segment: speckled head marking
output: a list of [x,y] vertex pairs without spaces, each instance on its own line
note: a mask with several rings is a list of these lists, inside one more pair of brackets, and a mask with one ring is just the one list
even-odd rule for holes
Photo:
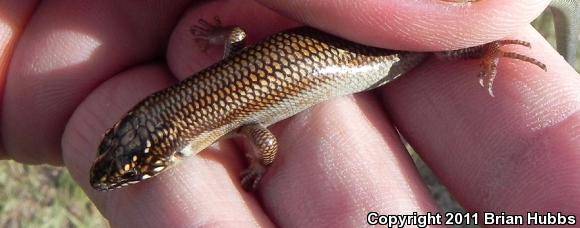
[[[123,119],[112,128],[107,131],[98,149],[99,153],[96,161],[92,167],[90,173],[90,182],[93,188],[102,191],[110,190],[138,182],[156,175],[174,162],[173,155],[167,156],[165,152],[160,150],[167,147],[171,147],[168,142],[169,136],[163,131],[158,131],[159,128],[165,128],[159,124],[153,124],[150,120],[156,118],[146,118],[137,110],[127,114]],[[174,148],[168,148],[169,150],[174,151]]]

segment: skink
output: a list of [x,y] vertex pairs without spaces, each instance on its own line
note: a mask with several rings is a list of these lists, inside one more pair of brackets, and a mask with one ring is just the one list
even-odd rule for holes
[[[244,135],[255,148],[250,154],[250,168],[243,173],[242,186],[250,191],[256,188],[262,175],[275,158],[278,146],[275,137],[266,127],[321,102],[337,96],[355,93],[375,88],[391,81],[418,65],[433,53],[398,51],[365,46],[307,27],[294,28],[274,35],[252,46],[243,47],[245,33],[240,28],[215,26],[201,20],[201,25],[194,28],[194,34],[199,40],[221,37],[227,41],[225,56],[223,60],[177,84],[149,96],[139,103],[106,133],[98,149],[98,158],[91,169],[90,182],[95,189],[104,191],[135,183],[156,175],[169,167],[181,157],[195,154],[221,138],[231,135]],[[515,53],[500,50],[501,46],[511,44],[530,46],[527,42],[516,40],[501,40],[475,47],[452,51],[440,52],[434,54],[444,58],[482,58],[481,85],[491,93],[498,60],[503,57],[518,59],[534,64],[546,71],[545,65],[535,59]]]

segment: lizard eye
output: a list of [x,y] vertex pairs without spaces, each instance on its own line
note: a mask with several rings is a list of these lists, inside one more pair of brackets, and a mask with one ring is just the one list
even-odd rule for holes
[[129,180],[133,180],[137,179],[138,175],[135,170],[130,170],[128,171],[123,174],[123,178]]

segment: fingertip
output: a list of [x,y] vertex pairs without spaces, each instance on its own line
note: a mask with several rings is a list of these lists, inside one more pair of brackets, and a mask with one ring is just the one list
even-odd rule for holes
[[474,46],[504,37],[513,33],[516,29],[526,25],[546,8],[549,0],[523,0],[513,1],[489,0],[463,5],[437,1],[410,1],[406,0],[390,1],[373,0],[369,1],[310,1],[306,0],[292,1],[270,1],[260,0],[259,2],[287,16],[312,26],[357,42],[375,46],[398,50],[413,50],[428,51],[457,49]]

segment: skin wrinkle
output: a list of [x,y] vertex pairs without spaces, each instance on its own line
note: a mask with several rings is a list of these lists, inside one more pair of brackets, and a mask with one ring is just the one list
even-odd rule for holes
[[[163,226],[170,225],[163,221],[182,221],[177,224],[185,224],[191,219],[187,217],[194,217],[201,222],[205,220],[203,217],[197,217],[199,213],[188,209],[188,203],[198,207],[198,203],[194,201],[188,200],[187,196],[184,196],[181,192],[189,187],[188,185],[183,185],[184,173],[174,171],[171,175],[166,175],[164,180],[158,180],[171,183],[182,183],[180,184],[176,184],[177,187],[171,188],[166,185],[157,185],[157,187],[150,189],[144,192],[144,197],[165,198],[172,199],[170,200],[154,200],[149,202],[144,205],[147,208],[156,208],[151,211],[145,213],[149,214],[154,210],[167,211],[170,213],[152,213],[155,214],[159,214],[164,217],[158,219],[154,218],[147,221],[147,224],[151,226]],[[138,218],[143,215],[137,214],[133,214],[129,216],[133,218]],[[171,197],[162,197],[166,195],[175,196],[175,198]],[[189,191],[193,193],[197,191]]]
[[[216,203],[220,205],[228,205],[226,210],[234,210],[239,212],[241,211],[245,214],[253,214],[257,211],[261,211],[260,207],[256,205],[256,201],[248,205],[247,201],[252,199],[247,199],[244,195],[240,195],[236,188],[231,187],[227,188],[220,187],[225,184],[229,185],[233,185],[237,184],[226,178],[212,178],[212,180],[220,180],[214,184],[216,186],[209,186],[203,191],[198,192],[213,192],[214,197],[221,201]],[[255,214],[255,218],[258,218],[252,222],[255,223],[262,224],[264,225],[270,223],[265,217]],[[233,172],[218,164],[213,165],[222,172]],[[214,208],[215,214],[219,215],[225,210],[222,208]],[[224,198],[221,196],[227,196],[229,195],[236,196],[233,200],[228,198]],[[213,208],[212,205],[214,204],[210,204],[202,208]],[[220,190],[211,190],[214,189],[225,189],[224,191]],[[231,218],[235,220],[235,217]],[[186,192],[191,192],[189,191],[183,191]]]
[[[407,176],[402,173],[396,173],[400,175],[395,175],[395,177],[402,177],[395,183],[403,183],[408,184],[403,186],[399,184],[399,186],[404,188],[407,192],[414,192],[419,191],[417,195],[426,194],[424,186],[412,186],[412,183],[405,182],[402,176]],[[360,155],[360,153],[355,153],[349,156],[355,157],[346,159],[352,161],[357,161],[359,164],[358,168],[371,167],[374,165],[364,164],[370,162],[376,162],[376,160],[368,160],[356,155]],[[370,123],[372,122],[371,117],[362,113],[355,113],[351,116],[362,116],[365,120],[364,122],[369,124],[361,128],[372,129],[371,132],[377,132],[381,131],[375,126],[377,125]],[[357,135],[357,138],[366,139],[365,143],[378,145],[382,144],[384,145],[380,147],[388,148],[388,146],[381,141],[373,141],[376,137],[365,136]],[[356,105],[362,108],[368,105],[361,99],[355,99]],[[342,137],[348,137],[341,141],[348,142],[361,142],[363,141],[350,138],[347,134]],[[340,132],[349,132],[356,131],[357,127],[362,127],[360,126],[355,126]],[[386,164],[387,167],[398,167],[405,164]],[[352,144],[355,148],[359,147],[362,148],[365,146],[363,145]],[[360,169],[355,169],[358,170],[352,173],[365,173]],[[359,180],[365,179],[365,176],[353,179]],[[392,143],[402,146],[399,141],[393,142]],[[425,205],[429,208],[433,208],[433,204]],[[370,113],[381,113],[385,115],[388,113],[378,112],[367,112]],[[393,160],[389,159],[385,161],[389,163]],[[411,172],[416,175],[417,174],[413,169]],[[412,198],[409,203],[415,202]],[[407,159],[403,159],[407,162],[410,161]],[[365,184],[362,184],[358,186],[365,186]],[[425,202],[428,200],[423,200],[420,202]],[[379,139],[388,140],[385,138],[381,138]],[[393,135],[395,133],[389,132]],[[371,179],[368,180],[372,183]],[[360,100],[362,102],[356,102]],[[344,119],[350,119],[349,117]],[[341,171],[336,171],[339,173]],[[412,196],[414,194],[409,194]],[[336,129],[332,131],[331,132],[335,131]]]
[[[549,127],[559,124],[561,120],[572,114],[580,109],[580,99],[575,100],[570,100],[569,102],[558,104],[557,99],[559,97],[563,97],[569,94],[569,92],[576,91],[571,85],[570,88],[555,88],[550,90],[549,96],[538,96],[530,92],[526,95],[530,98],[531,103],[523,103],[522,108],[526,110],[530,110],[528,115],[525,115],[526,119],[529,123],[526,127],[533,131],[537,131]],[[580,94],[576,94],[574,97],[579,98]],[[522,91],[526,91],[523,88]]]
[[[28,60],[31,67],[31,74],[48,74],[52,72],[58,71],[64,68],[80,64],[89,60],[93,53],[102,45],[99,40],[87,34],[65,30],[55,30],[47,34],[46,38],[33,44],[34,48],[42,51],[39,51]],[[87,79],[78,76],[74,79]],[[66,50],[69,52],[63,52],[60,50]]]
[[[526,102],[522,104],[524,109],[530,110],[528,116],[529,127],[533,130],[538,130],[542,128],[553,126],[571,114],[579,110],[580,93],[577,89],[578,84],[566,83],[561,86],[557,86],[558,81],[562,80],[562,78],[552,78],[546,79],[538,78],[530,81],[528,85],[521,82],[514,85],[523,91],[523,96],[528,98]],[[568,102],[562,103],[558,102],[563,97],[569,97]],[[548,91],[543,94],[538,93],[541,91]],[[551,81],[554,83],[546,83],[546,81]],[[540,88],[535,90],[532,88]]]
[[[520,156],[520,164],[528,164],[536,168],[535,169],[543,170],[547,174],[539,176],[536,175],[528,169],[523,168],[520,173],[515,173],[525,179],[531,180],[521,183],[514,183],[514,187],[516,184],[522,189],[534,189],[534,186],[541,186],[542,191],[532,191],[535,193],[530,196],[537,200],[540,205],[545,205],[549,202],[560,201],[562,202],[569,201],[568,197],[559,196],[546,198],[545,192],[550,192],[550,190],[557,192],[564,190],[557,181],[561,175],[568,172],[560,166],[555,166],[559,168],[552,170],[551,165],[545,165],[553,162],[557,162],[557,158],[559,154],[555,153],[545,154],[547,153],[531,153],[534,151],[545,151],[550,152],[549,147],[550,144],[545,141],[541,141],[537,140],[533,145],[529,147],[528,151],[524,156]],[[502,201],[502,197],[513,202],[524,202],[527,201],[516,193],[516,199],[521,199],[521,201],[510,199],[509,196],[498,194],[497,198]],[[510,205],[504,205],[509,209],[511,205],[517,208],[518,204],[514,204]],[[530,156],[525,155],[531,155],[535,157],[530,162]],[[535,164],[534,161],[539,161],[543,161]],[[519,207],[523,206],[519,203]],[[558,210],[558,207],[553,209]]]

